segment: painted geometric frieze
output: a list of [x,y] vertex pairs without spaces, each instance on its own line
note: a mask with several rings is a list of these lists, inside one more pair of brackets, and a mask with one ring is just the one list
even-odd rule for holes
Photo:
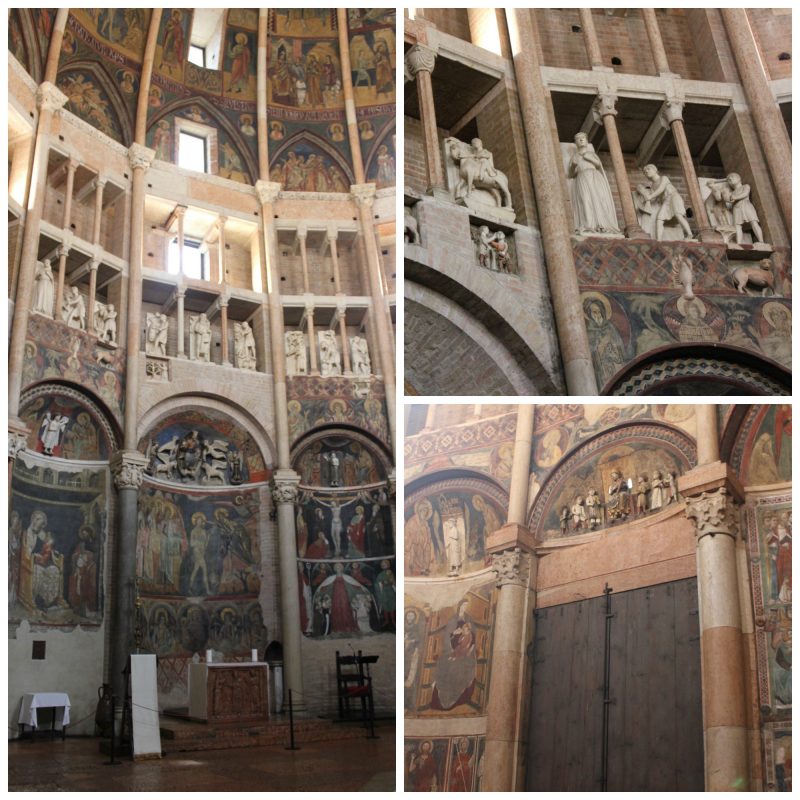
[[479,479],[463,478],[439,481],[414,491],[406,498],[404,537],[406,577],[459,576],[484,569],[488,563],[485,545],[488,535],[501,527],[506,518],[507,496],[491,483]]
[[485,741],[485,736],[468,735],[438,738],[406,737],[404,743],[404,791],[425,792],[437,791],[460,792],[481,791],[483,772]]
[[492,642],[492,583],[468,589],[455,603],[436,609],[420,607],[418,598],[407,598],[405,605],[405,700],[406,717],[450,717],[479,716],[484,713],[487,698]]
[[248,432],[224,414],[206,409],[181,411],[161,420],[139,443],[139,449],[147,457],[147,473],[155,478],[177,483],[216,486],[266,482],[270,476],[258,446]]
[[44,456],[22,451],[15,460],[11,481],[9,528],[9,620],[14,624],[26,619],[32,626],[61,627],[101,625],[103,615],[103,586],[105,578],[105,544],[110,513],[108,469],[104,467],[83,467],[60,462],[57,468]]
[[792,507],[790,494],[784,493],[770,496],[760,496],[747,503],[747,544],[750,557],[750,569],[756,630],[755,634],[759,701],[762,717],[767,720],[790,719],[792,703],[792,668],[791,651],[792,629]]
[[575,535],[601,529],[626,520],[631,521],[663,509],[678,500],[677,479],[694,465],[696,458],[694,444],[683,432],[665,426],[635,424],[616,429],[592,439],[568,458],[548,477],[537,497],[530,516],[529,527],[539,536],[550,538]]

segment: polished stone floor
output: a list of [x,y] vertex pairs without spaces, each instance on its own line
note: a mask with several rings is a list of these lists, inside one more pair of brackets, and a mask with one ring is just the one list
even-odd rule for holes
[[278,745],[272,746],[170,754],[161,759],[134,763],[128,758],[122,758],[120,765],[106,766],[108,758],[99,752],[98,740],[89,738],[43,739],[36,741],[11,741],[8,746],[8,791],[15,791],[283,791],[395,791],[395,724],[383,723],[376,726],[379,739],[343,739],[338,741],[304,743],[298,751],[289,751]]

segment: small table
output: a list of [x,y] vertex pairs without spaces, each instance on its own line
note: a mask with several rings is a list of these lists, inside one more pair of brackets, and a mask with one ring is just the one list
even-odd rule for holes
[[33,737],[33,733],[38,727],[38,717],[37,710],[41,708],[54,708],[51,731],[56,731],[56,722],[60,728],[63,740],[70,720],[69,715],[71,704],[67,694],[54,692],[23,693],[18,723],[24,737],[24,731],[26,724],[31,730],[31,738]]

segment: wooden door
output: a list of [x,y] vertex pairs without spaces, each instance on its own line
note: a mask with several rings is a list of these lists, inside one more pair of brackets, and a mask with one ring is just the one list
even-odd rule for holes
[[[607,789],[611,791],[703,791],[704,783],[699,632],[696,579],[689,579],[611,595],[610,658]],[[605,597],[537,610],[533,660],[533,672],[526,783],[528,791],[600,791],[602,784],[604,659],[605,655]]]

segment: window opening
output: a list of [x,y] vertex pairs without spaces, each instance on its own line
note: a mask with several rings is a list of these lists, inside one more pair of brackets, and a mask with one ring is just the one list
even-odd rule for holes
[[207,172],[207,164],[208,166],[206,141],[205,137],[192,134],[181,131],[179,135],[179,144],[178,163],[180,167],[200,172]]

